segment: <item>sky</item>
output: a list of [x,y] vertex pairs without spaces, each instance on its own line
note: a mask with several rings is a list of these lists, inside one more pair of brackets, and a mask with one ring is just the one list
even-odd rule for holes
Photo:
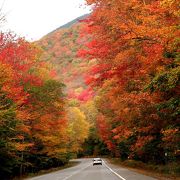
[[90,12],[90,8],[85,5],[85,0],[0,0],[0,7],[2,7],[1,13],[5,14],[6,22],[1,25],[1,30],[6,31],[10,30],[20,36],[25,38],[30,41],[38,40],[39,39],[50,32],[64,24],[80,16]]

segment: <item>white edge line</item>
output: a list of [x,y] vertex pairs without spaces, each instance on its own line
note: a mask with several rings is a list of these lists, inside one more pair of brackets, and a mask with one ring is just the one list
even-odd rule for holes
[[127,180],[114,171],[103,161],[105,166],[113,173],[117,176],[123,180]]

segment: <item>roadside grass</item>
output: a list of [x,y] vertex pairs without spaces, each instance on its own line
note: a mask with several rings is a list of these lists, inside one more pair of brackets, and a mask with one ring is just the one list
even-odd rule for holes
[[80,162],[76,161],[71,161],[69,162],[63,166],[58,167],[49,169],[47,170],[42,170],[36,173],[27,173],[29,174],[22,176],[24,177],[16,177],[12,180],[21,180],[35,177],[36,176],[44,175],[50,173],[65,169],[78,165]]
[[153,177],[154,177],[160,180],[169,180],[171,179],[176,180],[180,180],[180,164],[178,163],[169,163],[165,165],[158,165],[150,164],[146,164],[142,162],[133,160],[129,160],[121,161],[120,159],[116,158],[112,158],[108,160],[113,164],[123,166],[133,171],[139,172],[139,173]]

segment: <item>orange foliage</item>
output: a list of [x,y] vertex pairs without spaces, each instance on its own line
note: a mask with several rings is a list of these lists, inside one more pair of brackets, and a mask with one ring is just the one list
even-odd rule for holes
[[93,5],[94,10],[87,20],[87,27],[83,30],[92,36],[92,41],[86,45],[87,48],[79,51],[78,55],[84,57],[91,59],[96,59],[96,65],[92,67],[90,73],[87,75],[86,82],[93,86],[98,86],[100,99],[97,104],[101,115],[101,120],[97,119],[99,131],[101,132],[101,137],[106,143],[113,142],[112,139],[117,143],[134,136],[136,137],[132,145],[131,151],[135,152],[137,148],[142,148],[147,144],[153,141],[167,124],[166,119],[161,117],[157,111],[156,105],[165,99],[162,92],[154,92],[153,94],[144,91],[147,84],[150,83],[153,77],[164,70],[172,63],[174,59],[165,57],[165,52],[173,52],[178,32],[177,4],[176,1],[158,0],[132,0],[124,1],[118,0],[114,1],[104,0],[86,0],[88,4]]

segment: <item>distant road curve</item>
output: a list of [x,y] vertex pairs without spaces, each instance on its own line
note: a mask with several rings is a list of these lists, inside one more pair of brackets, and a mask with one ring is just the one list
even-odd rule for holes
[[87,159],[82,159],[72,160],[74,161],[78,161],[79,163],[78,165],[65,169],[54,172],[47,174],[31,178],[26,179],[29,180],[154,180],[156,179],[148,176],[147,176],[128,170],[128,169],[113,165],[105,161],[103,161],[103,165],[97,165],[93,166],[92,161],[93,160],[89,158]]

